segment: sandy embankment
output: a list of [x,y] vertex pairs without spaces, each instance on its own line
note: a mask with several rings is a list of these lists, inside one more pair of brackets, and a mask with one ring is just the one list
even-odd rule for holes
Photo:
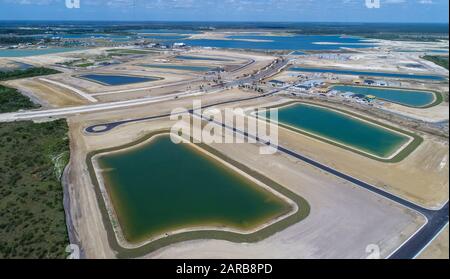
[[[305,220],[261,242],[254,244],[237,244],[224,241],[203,240],[180,243],[160,250],[147,257],[180,258],[197,258],[201,257],[224,258],[282,258],[362,258],[366,256],[365,249],[367,245],[372,243],[379,244],[382,250],[382,256],[386,256],[418,228],[423,221],[419,216],[399,206],[359,188],[328,175],[290,157],[278,154],[269,156],[259,155],[259,146],[252,144],[215,145],[213,147],[229,157],[267,176],[307,199],[311,206],[311,215]],[[117,112],[98,114],[70,118],[71,136],[77,139],[73,146],[71,180],[71,194],[75,196],[73,205],[75,224],[87,257],[113,257],[113,253],[109,247],[92,185],[89,180],[84,160],[88,151],[121,145],[135,140],[151,131],[165,127],[170,127],[170,122],[164,120],[143,122],[123,126],[103,135],[87,136],[81,131],[86,120],[99,123],[107,119],[119,117]],[[149,106],[133,110],[121,115],[138,116],[149,112],[149,107],[156,114],[173,106],[170,102],[156,106]],[[188,100],[179,100],[180,103],[189,104]]]

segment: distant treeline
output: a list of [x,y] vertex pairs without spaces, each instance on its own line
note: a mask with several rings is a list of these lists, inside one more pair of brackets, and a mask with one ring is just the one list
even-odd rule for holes
[[27,69],[10,71],[2,72],[0,72],[0,81],[2,81],[14,79],[27,78],[37,76],[47,75],[60,73],[59,71],[52,69],[41,67],[34,67],[36,68],[31,68]]
[[8,36],[6,37],[0,37],[0,45],[20,44],[21,42],[22,44],[29,43],[34,43],[38,41],[36,38],[30,37],[22,37],[12,36]]
[[393,33],[376,33],[372,34],[359,34],[359,36],[375,39],[391,40],[404,41],[413,41],[430,42],[434,42],[442,40],[448,40],[448,34],[413,34]]
[[423,58],[436,64],[447,69],[449,69],[449,57],[447,56],[424,56]]
[[[158,22],[122,22],[106,21],[102,22],[76,21],[63,21],[59,22],[53,21],[48,22],[42,21],[18,21],[5,24],[0,24],[0,34],[13,34],[24,35],[41,34],[45,32],[60,32],[61,28],[67,29],[65,33],[122,32],[132,29],[165,29],[196,30],[201,31],[215,29],[220,30],[233,29],[237,30],[242,29],[261,29],[282,31],[290,31],[301,34],[347,34],[351,35],[362,34],[397,33],[438,34],[448,34],[448,24],[442,24],[382,23],[324,23],[316,22],[312,23],[302,22],[295,23],[259,22],[166,22],[162,21]],[[27,29],[16,27],[29,26],[34,28]]]

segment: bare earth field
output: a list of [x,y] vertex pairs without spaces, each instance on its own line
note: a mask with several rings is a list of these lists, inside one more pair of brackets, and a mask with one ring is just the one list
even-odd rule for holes
[[52,107],[65,107],[70,106],[83,105],[88,103],[86,100],[81,98],[76,94],[70,90],[57,86],[47,83],[42,81],[37,78],[32,78],[30,79],[24,79],[9,81],[5,82],[5,85],[11,87],[16,88],[25,93],[25,94],[29,94],[41,101],[44,107],[54,108]]
[[[63,185],[69,198],[66,210],[73,227],[70,235],[81,244],[84,258],[116,258],[115,252],[110,245],[94,187],[86,165],[86,158],[89,152],[134,142],[152,132],[170,128],[175,122],[165,118],[122,125],[108,132],[93,135],[84,132],[88,126],[123,120],[168,114],[175,108],[191,108],[194,100],[201,100],[203,106],[214,103],[258,96],[255,91],[238,89],[217,90],[212,81],[213,77],[198,72],[144,67],[140,64],[171,64],[190,66],[222,66],[228,71],[220,74],[223,81],[232,81],[258,71],[272,63],[277,57],[254,52],[205,49],[195,49],[187,51],[169,51],[127,60],[121,64],[89,69],[63,68],[63,73],[45,77],[23,79],[5,82],[5,85],[15,88],[39,101],[46,108],[67,107],[162,96],[185,92],[198,92],[200,85],[206,86],[208,94],[179,98],[126,108],[110,109],[93,113],[70,114],[67,120],[70,128],[71,156]],[[275,181],[308,201],[312,211],[306,219],[257,243],[235,243],[209,239],[184,242],[168,246],[147,255],[142,258],[364,258],[370,255],[365,251],[369,244],[379,245],[382,259],[387,257],[425,224],[424,217],[400,205],[281,153],[261,155],[257,144],[240,144],[211,144],[212,148],[233,160]],[[280,145],[427,208],[440,209],[449,199],[449,140],[422,133],[424,142],[403,161],[396,163],[381,162],[280,127],[279,132]],[[370,50],[359,50],[349,54],[325,57],[318,55],[310,55],[296,59],[292,64],[309,67],[334,67],[351,70],[398,71],[405,73],[429,73],[448,75],[448,71],[421,59],[419,53],[390,53],[399,46],[394,42],[378,40],[381,48]],[[433,122],[448,121],[448,101],[437,106],[425,109],[416,109],[387,103],[383,109],[416,119]],[[161,77],[159,81],[117,86],[107,86],[77,78],[78,74],[107,73],[112,74]],[[22,62],[45,66],[83,56],[104,54],[105,49],[93,49],[85,51],[15,59]],[[448,226],[419,257],[424,258],[448,257]],[[226,107],[264,107],[285,103],[293,100],[279,96],[272,96],[219,106],[220,110]],[[401,80],[398,85],[407,88],[434,90],[448,95],[448,83]],[[308,74],[310,78],[323,78],[329,83],[351,82],[354,76]],[[285,71],[271,78],[289,82],[298,81],[298,72]],[[227,59],[223,61],[178,60],[176,55],[187,55]],[[206,32],[192,37],[198,38],[223,38],[227,33]],[[382,119],[374,120],[403,129]]]
[[[279,133],[279,140],[281,145],[305,155],[313,159],[360,179],[429,208],[440,208],[448,199],[449,194],[448,189],[449,182],[448,173],[449,168],[448,157],[449,148],[447,142],[424,135],[424,142],[409,156],[404,160],[398,163],[387,163],[375,161],[357,154],[311,138],[293,131],[284,128],[280,128]],[[256,103],[249,102],[245,105],[254,106],[261,105],[261,101],[256,101]],[[273,98],[273,103],[280,103],[280,99]]]
[[[230,157],[264,174],[307,199],[313,211],[307,219],[264,241],[254,245],[234,244],[222,241],[199,241],[177,244],[170,248],[162,249],[149,257],[287,257],[291,258],[312,257],[322,258],[335,257],[360,258],[366,256],[365,247],[372,243],[380,245],[383,257],[389,254],[424,222],[421,217],[399,206],[370,193],[331,177],[289,158],[280,155],[262,156],[258,154],[258,146],[250,144],[241,145],[214,145],[213,147]],[[77,202],[71,205],[71,210],[75,224],[87,257],[112,257],[113,253],[109,250],[99,211],[96,204],[95,195],[84,164],[85,157],[88,151],[120,145],[133,141],[151,131],[170,126],[170,121],[151,121],[124,126],[103,135],[85,137],[76,119],[70,119],[71,136],[77,138],[76,148],[72,155],[69,190],[76,198]],[[350,227],[359,229],[349,231]],[[334,248],[326,250],[326,246]],[[387,213],[391,218],[385,218]],[[340,244],[336,246],[337,238]],[[272,171],[277,168],[281,171]]]

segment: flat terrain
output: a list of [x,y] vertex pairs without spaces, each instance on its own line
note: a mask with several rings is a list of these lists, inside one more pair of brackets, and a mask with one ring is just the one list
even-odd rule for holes
[[[424,136],[424,142],[414,152],[401,162],[397,163],[385,163],[376,161],[354,153],[314,139],[287,129],[281,128],[279,131],[279,142],[284,146],[297,151],[309,157],[369,183],[418,203],[426,207],[435,208],[440,208],[448,199],[448,171],[449,167],[448,158],[448,143],[444,141],[427,136]],[[273,104],[282,102],[282,100],[273,98]],[[250,102],[245,105],[251,105],[256,106],[256,103]]]
[[430,243],[430,245],[416,258],[421,259],[449,259],[449,229],[448,224],[445,229],[440,233],[434,241]]
[[[380,198],[370,193],[326,175],[308,166],[284,156],[263,156],[258,154],[258,146],[250,144],[240,145],[213,145],[215,149],[233,159],[267,175],[296,193],[305,197],[311,205],[311,214],[307,219],[268,239],[257,244],[247,245],[234,244],[221,241],[197,241],[192,244],[184,243],[175,245],[175,247],[184,247],[171,252],[171,248],[164,248],[165,254],[152,254],[151,257],[237,257],[300,257],[335,257],[358,258],[364,257],[366,243],[378,243],[383,246],[382,252],[385,257],[423,222],[421,217],[385,200],[380,202]],[[133,141],[151,131],[171,126],[169,121],[152,121],[124,126],[116,129],[107,134],[95,136],[84,136],[73,118],[71,122],[72,137],[78,138],[71,162],[71,190],[77,193],[77,203],[71,211],[76,212],[74,220],[82,231],[89,229],[92,238],[92,232],[99,232],[96,240],[84,237],[81,241],[86,249],[86,254],[90,257],[112,257],[112,252],[108,248],[106,236],[99,221],[101,217],[95,205],[95,194],[92,188],[88,187],[87,172],[77,160],[83,161],[88,150],[118,145]],[[341,239],[339,247],[333,246],[332,250],[318,248],[331,245],[337,239]],[[364,210],[355,210],[364,203]],[[211,248],[203,248],[203,244],[209,244]],[[341,208],[340,204],[345,204],[350,207]],[[389,219],[384,218],[385,213],[390,215]],[[349,231],[349,227],[359,228]],[[78,230],[80,236],[86,235]],[[272,171],[277,168],[281,171]]]
[[[84,130],[89,126],[171,113],[174,108],[191,108],[194,100],[201,100],[203,106],[249,98],[260,98],[221,105],[217,108],[236,107],[243,108],[265,107],[300,100],[284,89],[274,95],[263,97],[254,88],[258,86],[267,93],[275,88],[266,84],[257,82],[259,73],[277,60],[282,61],[277,55],[242,51],[194,48],[190,50],[162,51],[147,55],[132,53],[135,57],[119,56],[119,64],[81,67],[71,66],[72,59],[89,59],[111,53],[103,49],[16,59],[39,67],[57,64],[62,73],[42,78],[35,77],[6,81],[5,85],[16,88],[23,94],[37,101],[45,108],[67,109],[68,136],[70,140],[70,159],[63,184],[69,198],[65,208],[71,241],[81,244],[83,255],[88,258],[115,258],[113,234],[108,234],[105,224],[112,222],[101,214],[102,206],[90,176],[86,160],[89,153],[132,143],[153,132],[170,128],[175,122],[164,118],[124,124],[104,133],[90,134]],[[261,155],[257,144],[212,144],[208,147],[257,173],[264,175],[308,201],[312,211],[307,218],[257,243],[238,243],[206,239],[173,244],[146,255],[136,255],[146,258],[366,258],[366,247],[371,244],[379,245],[383,259],[388,256],[426,223],[424,217],[398,204],[284,154]],[[341,148],[280,127],[279,142],[282,146],[335,169],[427,208],[438,209],[448,201],[449,190],[448,99],[448,81],[399,80],[387,78],[390,86],[440,92],[445,100],[437,106],[419,109],[388,103],[376,107],[380,114],[389,113],[389,117],[383,118],[353,107],[335,102],[333,106],[418,135],[424,139],[423,143],[402,161],[395,163],[380,162]],[[404,46],[397,42],[378,40],[380,47],[376,49],[358,50],[329,55],[284,56],[295,66],[339,68],[349,70],[396,72],[404,74],[424,74],[448,76],[448,70],[422,58],[423,52],[398,52],[399,47],[430,48],[426,43],[407,42]],[[321,79],[329,86],[336,84],[350,84],[359,77],[311,73],[301,77],[299,72],[273,70],[264,80],[276,79],[291,83],[304,79]],[[117,86],[107,86],[78,78],[86,74],[126,75],[163,78],[157,81]],[[423,253],[421,257],[448,257],[448,227]],[[192,70],[147,67],[143,64],[176,65],[199,67],[222,67],[225,72],[205,73]],[[50,204],[61,213],[61,196],[51,196],[52,201],[39,204],[44,207]],[[82,106],[88,109],[95,104],[107,109],[80,113],[72,106]],[[194,37],[199,38],[224,38],[225,33],[208,32]],[[438,134],[417,128],[418,123],[441,129]],[[178,55],[210,58],[210,60],[181,60]],[[138,103],[128,107],[109,103],[130,101]],[[327,104],[334,100],[321,100],[315,96],[309,99],[316,103]],[[56,253],[66,238],[52,241],[59,246],[48,253]],[[10,142],[30,140],[28,136],[22,138],[20,134]],[[237,87],[237,79],[245,80],[246,86]],[[221,86],[221,82],[229,82],[235,87],[227,88]],[[61,139],[59,130],[51,135]],[[65,216],[59,215],[53,219],[58,222]],[[50,189],[56,191],[56,178]],[[42,122],[47,116],[35,117]],[[4,119],[15,119],[9,113]],[[445,47],[448,43],[440,42],[439,46]],[[37,169],[48,173],[49,169]],[[256,73],[256,78],[247,78]]]

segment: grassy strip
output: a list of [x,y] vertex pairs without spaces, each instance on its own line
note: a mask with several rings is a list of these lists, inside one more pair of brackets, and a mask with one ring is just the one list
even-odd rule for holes
[[298,103],[302,103],[314,105],[325,108],[341,112],[348,115],[376,124],[383,127],[412,137],[413,141],[394,157],[390,159],[384,159],[373,156],[355,149],[333,141],[315,135],[292,127],[279,122],[279,126],[284,128],[301,134],[321,141],[344,149],[358,154],[377,161],[388,163],[396,163],[400,162],[410,155],[414,150],[422,144],[423,138],[413,133],[394,127],[361,115],[346,110],[340,109],[325,105],[321,104],[319,105],[315,103],[311,102],[303,101],[293,101],[283,104],[274,106],[266,107],[266,109],[282,107],[288,105]]
[[27,97],[22,95],[15,89],[7,87],[0,85],[0,113],[14,112],[23,109],[33,109],[41,107],[34,103]]
[[0,81],[2,81],[16,79],[26,78],[38,76],[48,75],[60,73],[59,71],[52,69],[41,67],[36,67],[32,68],[20,70],[17,70],[4,72],[0,72]]
[[63,189],[60,182],[61,174],[69,159],[69,140],[67,135],[68,127],[64,120],[56,121],[38,124],[26,121],[0,124],[0,258],[66,258],[65,249],[69,242],[66,226],[63,204]]
[[142,256],[169,245],[185,241],[203,239],[212,239],[225,240],[238,243],[254,243],[269,237],[306,218],[310,212],[310,206],[306,200],[277,183],[246,166],[235,161],[205,144],[199,144],[198,146],[210,153],[229,163],[267,185],[276,191],[287,197],[296,203],[299,209],[296,213],[272,225],[253,233],[244,235],[244,234],[213,230],[188,232],[171,235],[161,239],[152,242],[136,249],[128,249],[121,247],[117,241],[113,226],[107,212],[105,203],[103,199],[93,165],[92,158],[97,154],[119,150],[133,146],[143,142],[156,135],[169,132],[168,129],[151,133],[135,142],[124,145],[119,147],[96,151],[89,153],[86,160],[92,183],[94,184],[98,203],[102,214],[103,222],[106,228],[110,247],[116,251],[119,258],[130,258]]
[[421,58],[432,62],[438,65],[447,69],[448,71],[449,67],[449,57],[447,56],[437,56],[427,55]]

